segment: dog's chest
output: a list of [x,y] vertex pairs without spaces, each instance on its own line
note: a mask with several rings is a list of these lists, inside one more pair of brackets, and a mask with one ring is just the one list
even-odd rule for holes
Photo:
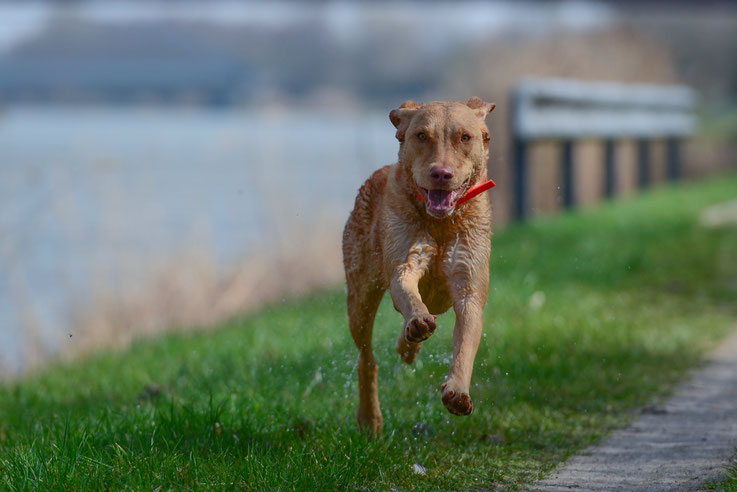
[[453,269],[454,250],[446,247],[436,249],[434,256],[428,264],[428,269],[420,280],[418,287],[423,301],[426,305],[432,314],[439,314],[448,310],[452,305],[452,293],[450,288],[454,267]]

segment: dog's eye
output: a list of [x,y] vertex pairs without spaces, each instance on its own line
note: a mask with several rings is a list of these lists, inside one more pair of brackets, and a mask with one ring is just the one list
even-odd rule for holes
[[420,132],[419,134],[418,132],[417,138],[422,141],[425,141],[427,138],[426,134],[424,132]]
[[463,134],[461,138],[461,141],[464,142],[468,142],[470,140],[470,136],[467,134]]

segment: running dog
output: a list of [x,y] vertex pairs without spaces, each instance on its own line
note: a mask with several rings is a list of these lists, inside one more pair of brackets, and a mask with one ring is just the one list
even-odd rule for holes
[[358,425],[373,434],[380,434],[383,421],[378,398],[377,378],[378,370],[372,347],[372,336],[375,314],[385,291],[389,289],[395,308],[404,316],[404,325],[397,343],[397,352],[407,364],[414,362],[422,344],[436,330],[436,316],[453,307],[456,315],[452,361],[447,379],[440,389],[445,408],[455,415],[469,415],[474,410],[469,390],[474,360],[482,333],[483,313],[489,290],[489,261],[491,249],[491,202],[487,193],[470,198],[494,184],[486,179],[490,136],[484,119],[496,106],[475,97],[467,102],[435,102],[420,104],[408,101],[389,113],[399,142],[398,163],[378,169],[360,189],[343,234],[343,255],[347,286],[347,307],[351,334],[359,351],[358,371],[359,389]]

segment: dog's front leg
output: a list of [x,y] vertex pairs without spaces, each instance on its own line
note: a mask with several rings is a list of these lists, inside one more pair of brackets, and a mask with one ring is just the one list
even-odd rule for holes
[[[442,400],[447,409],[455,415],[469,415],[474,410],[469,391],[474,362],[482,334],[483,324],[483,311],[488,297],[489,283],[489,264],[490,242],[488,237],[482,235],[456,243],[454,248],[449,249],[447,261],[451,290],[456,318],[453,338],[453,359],[446,382],[442,386]],[[468,242],[476,241],[475,245]]]
[[447,409],[455,415],[469,415],[473,410],[473,403],[470,397],[469,390],[475,357],[481,339],[483,323],[483,309],[486,301],[485,296],[471,295],[455,302],[456,320],[454,330],[453,353],[453,359],[447,380],[442,386],[442,400]]
[[390,292],[396,309],[403,315],[405,322],[402,337],[410,344],[417,344],[431,336],[436,328],[436,318],[429,311],[421,298],[418,285],[419,281],[426,272],[430,261],[434,254],[436,248],[428,241],[421,241],[411,244],[405,260],[395,266],[391,279]]

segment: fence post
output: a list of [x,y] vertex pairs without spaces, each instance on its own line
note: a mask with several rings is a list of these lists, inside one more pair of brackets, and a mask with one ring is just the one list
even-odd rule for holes
[[638,178],[637,182],[639,188],[644,188],[649,186],[651,181],[650,168],[650,161],[649,142],[645,139],[641,139],[637,141],[637,148]]
[[564,140],[562,143],[562,164],[563,186],[563,204],[566,209],[570,208],[574,205],[575,201],[574,176],[573,167],[573,142],[570,140]]
[[514,208],[513,208],[516,218],[523,220],[526,214],[526,156],[526,142],[521,139],[514,139],[513,143],[514,159],[515,187]]
[[681,178],[682,173],[680,157],[680,143],[678,139],[674,138],[670,138],[666,140],[666,160],[667,166],[666,170],[667,174],[667,178],[670,182]]
[[615,143],[612,139],[605,140],[604,155],[604,180],[605,178],[604,187],[605,196],[609,198],[613,197],[615,192]]

